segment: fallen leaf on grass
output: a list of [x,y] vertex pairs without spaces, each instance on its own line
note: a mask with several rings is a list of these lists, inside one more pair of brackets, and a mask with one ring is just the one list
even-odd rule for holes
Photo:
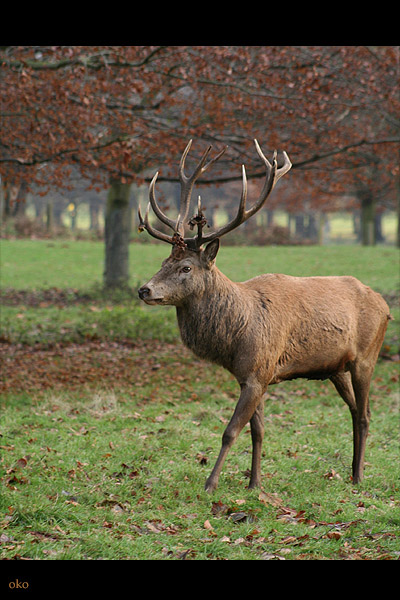
[[342,480],[342,477],[333,469],[329,470],[331,471],[326,472],[323,476],[323,478],[330,480],[335,479],[333,478],[337,479]]
[[259,500],[265,504],[268,504],[274,506],[283,507],[283,501],[275,494],[267,493],[263,491],[261,491],[258,496]]
[[328,539],[333,539],[337,540],[341,538],[343,534],[341,532],[337,531],[331,531],[333,532],[328,532],[325,537],[330,538]]
[[202,453],[197,453],[196,458],[196,460],[200,463],[198,464],[204,465],[208,463],[208,457],[206,454]]
[[175,535],[179,530],[177,526],[173,525],[165,525],[160,521],[156,519],[150,521],[144,521],[144,525],[149,533],[166,533],[170,535]]
[[29,531],[31,532],[27,532],[34,537],[35,541],[39,542],[40,541],[55,541],[59,540],[59,535],[55,533],[50,533],[38,531]]
[[28,478],[21,476],[16,477],[15,475],[10,476],[12,477],[6,478],[5,482],[8,488],[14,491],[18,489],[12,484],[25,484],[29,483],[29,482]]
[[284,507],[281,507],[277,517],[277,520],[288,523],[306,523],[312,525],[314,524],[314,521],[310,520],[305,517],[305,511],[303,510],[298,511],[296,510]]
[[276,554],[272,554],[267,552],[265,552],[261,555],[261,559],[264,560],[287,560],[282,556],[280,556]]
[[238,545],[243,543],[247,545],[249,545],[248,541],[247,543],[246,540],[246,539],[242,537],[239,537],[241,538],[237,538],[234,542],[234,545]]
[[153,523],[149,521],[147,521],[146,520],[145,525],[148,530],[149,531],[153,533],[158,533],[163,530],[162,529],[162,528],[156,524]]
[[7,535],[2,533],[0,536],[0,544],[13,542],[17,542],[17,540]]
[[213,502],[211,511],[213,515],[217,516],[221,516],[227,513],[228,511],[228,506],[220,501],[216,502]]
[[296,541],[297,538],[294,536],[286,536],[286,537],[282,539],[279,543],[282,544],[291,544]]
[[237,512],[233,512],[230,514],[230,518],[231,518],[233,522],[238,522],[245,521],[251,523],[255,521],[256,519],[254,515],[241,511]]
[[182,552],[177,555],[177,559],[182,560],[186,560],[189,554],[194,553],[191,548]]
[[46,550],[48,549],[44,549],[42,552],[44,553],[42,554],[54,556],[58,554],[59,552],[59,550],[52,549]]

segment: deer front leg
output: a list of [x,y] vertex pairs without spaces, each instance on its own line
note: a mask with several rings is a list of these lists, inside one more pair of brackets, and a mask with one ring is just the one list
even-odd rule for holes
[[251,474],[249,486],[249,489],[260,487],[261,483],[261,459],[262,445],[264,434],[264,399],[263,396],[250,420],[252,443],[252,459]]
[[[260,429],[259,425],[260,419],[260,413],[257,407],[261,402],[263,390],[260,384],[256,381],[249,381],[241,385],[241,393],[233,415],[223,434],[222,441],[222,446],[217,461],[205,485],[205,491],[212,492],[217,488],[220,474],[225,460],[228,453],[244,426],[252,419],[252,437],[257,432],[256,450],[253,449],[253,454],[252,473],[250,487],[253,487],[259,484],[260,475],[259,458],[261,455]],[[257,409],[257,417],[254,416]]]

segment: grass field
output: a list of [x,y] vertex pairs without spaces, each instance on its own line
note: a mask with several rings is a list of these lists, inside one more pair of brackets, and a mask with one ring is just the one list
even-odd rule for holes
[[[180,344],[173,308],[142,306],[133,296],[105,297],[101,292],[103,249],[102,243],[1,240],[3,302],[1,344],[2,371],[6,376],[2,386],[0,433],[2,494],[0,500],[0,557],[11,559],[59,559],[254,560],[399,559],[400,553],[398,351],[398,253],[395,248],[329,247],[221,248],[217,266],[233,280],[244,280],[265,271],[300,275],[352,274],[386,295],[396,320],[391,322],[371,388],[371,426],[367,447],[364,483],[354,488],[350,481],[352,442],[350,413],[329,382],[294,381],[271,387],[266,406],[266,430],[262,462],[263,491],[247,490],[251,453],[250,429],[246,427],[228,456],[217,491],[210,497],[202,488],[218,454],[222,432],[234,409],[239,387],[225,370],[197,360]],[[169,249],[158,245],[131,246],[131,281],[133,289],[148,279],[158,268]]]
[[[218,266],[232,280],[241,281],[264,272],[282,272],[292,275],[304,276],[313,275],[335,275],[350,274],[360,278],[367,284],[378,288],[382,291],[395,290],[399,288],[399,252],[395,247],[387,246],[368,247],[358,246],[324,246],[225,247],[223,245],[218,257]],[[95,285],[101,285],[102,281],[104,258],[104,244],[100,242],[72,241],[21,240],[1,240],[1,284],[3,288],[12,287],[17,289],[54,287],[88,289]],[[130,263],[131,285],[137,286],[152,275],[169,252],[169,248],[162,244],[140,245],[130,244]]]

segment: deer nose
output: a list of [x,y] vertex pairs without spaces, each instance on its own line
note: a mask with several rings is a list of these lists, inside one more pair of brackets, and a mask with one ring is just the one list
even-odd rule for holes
[[140,298],[140,299],[144,300],[146,298],[150,295],[151,291],[148,287],[144,286],[138,290],[138,294]]

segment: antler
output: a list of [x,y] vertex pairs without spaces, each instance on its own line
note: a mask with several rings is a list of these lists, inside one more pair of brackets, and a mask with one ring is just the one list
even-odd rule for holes
[[[150,184],[149,191],[149,201],[144,220],[142,217],[140,207],[138,207],[139,225],[139,231],[146,229],[152,236],[172,244],[176,244],[179,237],[184,240],[185,228],[185,224],[189,210],[192,190],[195,182],[206,170],[222,156],[226,150],[227,146],[213,158],[206,163],[207,158],[212,148],[211,145],[207,148],[200,160],[191,176],[185,175],[185,161],[193,140],[189,140],[180,160],[179,173],[181,188],[180,207],[178,217],[176,221],[170,220],[161,210],[157,203],[155,196],[155,183],[158,176],[158,171],[154,176]],[[169,226],[174,232],[174,236],[169,236],[156,230],[150,226],[148,216],[150,205],[152,206],[154,212],[160,221]],[[190,246],[194,245],[189,241]],[[187,239],[193,241],[191,237]]]
[[[242,191],[237,214],[232,221],[213,232],[203,236],[203,229],[207,222],[201,208],[201,200],[199,195],[197,214],[188,221],[190,228],[197,226],[197,235],[193,237],[185,237],[185,225],[190,205],[191,194],[194,184],[199,177],[203,173],[225,153],[226,147],[218,154],[206,163],[212,145],[207,148],[194,171],[190,177],[186,176],[184,170],[186,157],[192,144],[191,139],[184,150],[180,163],[179,175],[181,186],[181,193],[179,214],[175,222],[167,217],[158,206],[155,196],[155,183],[158,176],[158,171],[150,182],[149,197],[150,201],[143,220],[139,206],[138,210],[139,222],[139,231],[146,229],[150,235],[168,243],[182,247],[187,247],[193,250],[199,250],[204,243],[211,241],[222,236],[236,228],[261,209],[278,180],[290,170],[292,164],[286,152],[283,152],[284,164],[278,169],[276,160],[277,152],[273,153],[272,166],[263,153],[257,141],[254,140],[257,152],[266,167],[266,179],[262,190],[258,199],[250,209],[246,210],[247,190],[247,179],[244,165],[242,165]],[[148,217],[150,205],[160,221],[167,225],[174,231],[174,235],[170,236],[156,230],[150,225]]]
[[254,141],[256,148],[258,154],[263,161],[266,167],[266,179],[262,190],[258,199],[250,209],[246,210],[247,190],[247,182],[245,168],[242,164],[242,192],[238,210],[236,217],[230,222],[216,231],[202,237],[201,245],[222,236],[236,228],[261,209],[278,180],[290,170],[292,164],[286,152],[283,150],[284,163],[278,170],[276,158],[277,154],[275,149],[272,161],[272,166],[264,155],[256,139]]

